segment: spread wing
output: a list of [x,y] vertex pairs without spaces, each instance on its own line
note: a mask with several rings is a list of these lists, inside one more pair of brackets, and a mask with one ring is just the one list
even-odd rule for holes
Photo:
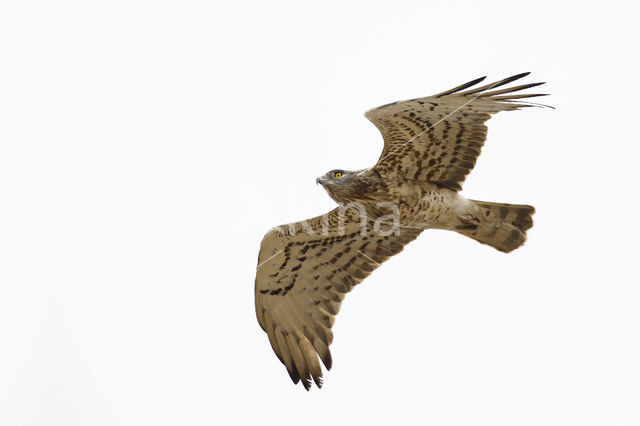
[[261,243],[255,283],[255,305],[258,322],[267,333],[271,346],[295,383],[301,380],[307,391],[311,386],[311,377],[319,388],[322,384],[322,372],[318,357],[329,370],[333,361],[329,349],[333,337],[331,329],[345,295],[382,263],[402,250],[403,246],[416,238],[422,230],[411,228],[401,228],[390,235],[381,235],[368,223],[360,221],[360,215],[339,207],[325,215],[273,229],[266,234]]
[[386,105],[368,111],[364,114],[382,133],[384,140],[384,149],[375,167],[385,177],[396,181],[415,180],[432,182],[456,190],[460,190],[462,182],[474,166],[486,138],[487,130],[485,123],[492,115],[500,111],[512,110],[535,105],[530,103],[518,102],[522,99],[546,95],[544,94],[518,94],[514,92],[544,84],[532,83],[502,89],[498,88],[530,74],[523,73],[489,84],[472,88],[486,77],[480,78],[433,96],[398,102]]

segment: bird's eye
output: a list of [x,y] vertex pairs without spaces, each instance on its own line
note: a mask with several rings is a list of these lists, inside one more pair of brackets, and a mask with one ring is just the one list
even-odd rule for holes
[[335,172],[334,174],[334,178],[339,178],[343,175],[342,172]]

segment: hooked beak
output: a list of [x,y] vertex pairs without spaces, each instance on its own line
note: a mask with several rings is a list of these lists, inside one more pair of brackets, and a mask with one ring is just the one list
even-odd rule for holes
[[316,184],[320,184],[324,185],[324,184],[327,180],[326,178],[321,176],[316,179]]

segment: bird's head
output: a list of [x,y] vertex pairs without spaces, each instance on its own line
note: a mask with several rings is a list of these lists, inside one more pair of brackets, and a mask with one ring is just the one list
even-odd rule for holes
[[351,201],[358,200],[358,198],[363,189],[363,182],[359,171],[347,171],[339,169],[335,169],[317,178],[315,183],[322,185],[332,199],[339,203],[347,203]]

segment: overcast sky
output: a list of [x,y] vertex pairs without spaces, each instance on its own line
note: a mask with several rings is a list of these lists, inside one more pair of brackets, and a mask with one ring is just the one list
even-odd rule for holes
[[[132,425],[293,424],[572,425],[638,425],[640,421],[640,299],[638,167],[638,10],[628,2],[407,2],[270,2],[3,0],[0,9],[0,425]],[[534,108],[500,114],[490,120],[488,141],[462,192],[467,198],[536,206],[535,224],[526,246],[507,256],[452,232],[427,231],[348,295],[334,327],[333,365],[321,390],[293,386],[254,317],[253,287],[259,242],[269,227],[325,213],[335,205],[314,179],[334,168],[357,169],[374,165],[382,147],[381,135],[362,115],[366,109],[389,102],[434,94],[480,76],[496,79],[531,70],[525,82],[546,81],[544,101],[557,109]]]

